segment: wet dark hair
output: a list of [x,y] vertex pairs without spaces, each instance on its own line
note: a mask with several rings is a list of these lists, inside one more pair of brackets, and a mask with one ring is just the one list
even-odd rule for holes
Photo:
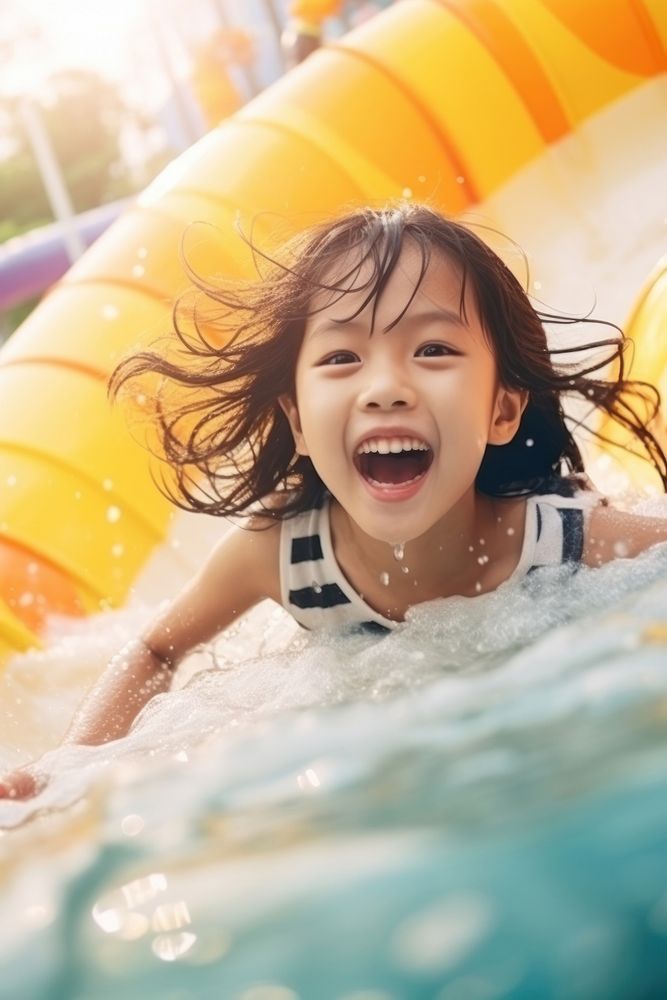
[[[372,303],[372,323],[377,305],[408,240],[422,260],[414,293],[388,329],[397,324],[417,292],[434,252],[453,262],[461,273],[460,311],[463,319],[468,288],[495,354],[500,380],[505,387],[528,390],[528,401],[514,440],[503,446],[488,445],[476,479],[477,488],[488,495],[503,496],[547,492],[573,492],[579,474],[585,487],[584,464],[572,432],[586,424],[563,413],[562,397],[580,396],[589,414],[599,408],[630,433],[667,488],[667,457],[650,428],[659,411],[660,397],[655,386],[625,379],[624,356],[628,341],[615,325],[586,317],[570,317],[536,310],[515,276],[496,253],[469,228],[445,218],[427,206],[402,203],[382,210],[362,209],[300,233],[275,258],[250,243],[260,279],[250,283],[206,283],[193,275],[199,297],[181,299],[174,311],[175,336],[167,351],[144,351],[122,361],[111,377],[110,392],[114,397],[125,383],[142,375],[159,379],[154,393],[148,393],[157,423],[158,453],[174,471],[175,481],[162,476],[160,485],[174,503],[185,509],[229,516],[249,513],[278,490],[283,500],[268,506],[273,517],[283,517],[315,506],[326,490],[309,458],[296,455],[291,429],[277,399],[283,394],[294,395],[294,373],[308,318],[353,290],[365,293],[354,317]],[[604,328],[605,337],[572,346],[549,348],[544,324],[586,323]],[[616,369],[613,378],[599,377],[610,364]]]

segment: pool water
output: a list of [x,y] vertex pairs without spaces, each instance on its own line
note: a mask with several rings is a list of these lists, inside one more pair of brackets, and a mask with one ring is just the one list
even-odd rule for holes
[[[390,636],[302,634],[282,612],[264,605],[208,652],[186,664],[180,688],[151,702],[127,738],[103,747],[53,750],[44,763],[53,778],[33,803],[0,803],[0,997],[9,1000],[203,1000],[662,1000],[667,989],[667,544],[634,561],[620,559],[599,570],[546,569],[480,598],[422,605]],[[15,742],[4,750],[3,768],[55,743],[85,679],[151,609],[113,614],[54,634],[48,652],[19,658],[7,668],[5,694],[17,702],[15,717],[32,732],[17,755]]]

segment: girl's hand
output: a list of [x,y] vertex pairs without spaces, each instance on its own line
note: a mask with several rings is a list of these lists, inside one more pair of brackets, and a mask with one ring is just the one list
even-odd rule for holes
[[0,799],[23,800],[30,799],[39,793],[44,787],[46,783],[45,779],[34,772],[29,768],[23,768],[12,772],[0,778]]

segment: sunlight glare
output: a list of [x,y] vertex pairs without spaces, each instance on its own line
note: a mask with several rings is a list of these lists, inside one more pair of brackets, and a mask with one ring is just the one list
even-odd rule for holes
[[51,74],[64,69],[93,69],[101,75],[115,80],[127,74],[130,69],[130,52],[137,52],[130,43],[134,34],[146,29],[142,24],[147,8],[147,0],[54,0],[47,6],[41,0],[22,0],[20,14],[17,18],[17,37],[12,56],[2,70],[2,90],[28,94],[37,92]]

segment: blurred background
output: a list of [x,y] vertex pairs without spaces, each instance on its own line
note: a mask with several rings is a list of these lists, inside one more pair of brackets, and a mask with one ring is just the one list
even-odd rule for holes
[[340,35],[391,4],[387,0],[120,0],[3,0],[0,23],[0,343],[9,337],[49,287],[168,162],[326,40]]

